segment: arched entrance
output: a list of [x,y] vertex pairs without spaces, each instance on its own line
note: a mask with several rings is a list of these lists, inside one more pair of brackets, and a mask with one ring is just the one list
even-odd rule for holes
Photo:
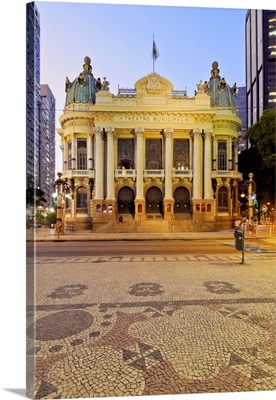
[[175,201],[174,206],[174,213],[177,214],[191,213],[190,197],[188,189],[185,187],[181,186],[177,188],[176,188],[174,192],[174,197]]
[[162,214],[162,194],[161,190],[157,187],[153,186],[148,189],[146,193],[146,213],[151,214]]
[[118,193],[118,213],[121,214],[132,214],[132,216],[135,212],[134,198],[134,194],[133,190],[129,187],[125,187],[121,188]]
[[84,186],[80,186],[77,190],[77,194],[76,211],[79,212],[83,213],[83,212],[87,213],[88,212],[87,195],[87,190]]

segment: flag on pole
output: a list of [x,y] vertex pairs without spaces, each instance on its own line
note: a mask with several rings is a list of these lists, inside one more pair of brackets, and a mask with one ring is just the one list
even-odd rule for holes
[[155,41],[153,38],[153,44],[152,55],[154,60],[156,60],[159,55],[158,51],[156,47]]
[[154,67],[154,63],[157,58],[159,55],[155,42],[154,38],[154,34],[153,37],[153,46],[152,50],[153,66],[153,72],[155,72]]

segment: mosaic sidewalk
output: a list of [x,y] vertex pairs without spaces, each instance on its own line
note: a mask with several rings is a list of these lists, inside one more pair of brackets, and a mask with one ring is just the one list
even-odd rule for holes
[[[38,258],[35,270],[35,307],[32,298],[32,290],[28,290],[27,303],[27,366],[28,396],[36,399],[83,398],[198,393],[272,391],[276,388],[275,327],[275,285],[276,279],[275,256],[267,254],[249,254],[245,265],[239,265],[240,256],[227,255],[148,257],[112,257]],[[29,269],[32,275],[32,260],[29,260]]]

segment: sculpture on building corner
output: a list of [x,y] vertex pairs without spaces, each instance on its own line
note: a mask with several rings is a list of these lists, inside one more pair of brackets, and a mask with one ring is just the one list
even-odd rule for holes
[[103,79],[102,88],[102,90],[107,91],[109,90],[109,86],[110,82],[107,81],[105,76]]
[[218,63],[219,62],[215,61],[212,63],[211,78],[220,78],[219,74],[220,70],[218,68]]

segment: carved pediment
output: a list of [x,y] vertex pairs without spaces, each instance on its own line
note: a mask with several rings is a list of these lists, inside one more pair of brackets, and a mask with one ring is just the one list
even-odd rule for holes
[[160,82],[159,75],[153,73],[148,76],[147,86],[146,84],[147,92],[151,94],[156,94],[161,92],[161,86]]
[[162,97],[172,93],[173,87],[172,83],[165,78],[154,72],[153,72],[148,75],[142,78],[136,82],[135,87],[138,96],[157,94],[162,96]]

